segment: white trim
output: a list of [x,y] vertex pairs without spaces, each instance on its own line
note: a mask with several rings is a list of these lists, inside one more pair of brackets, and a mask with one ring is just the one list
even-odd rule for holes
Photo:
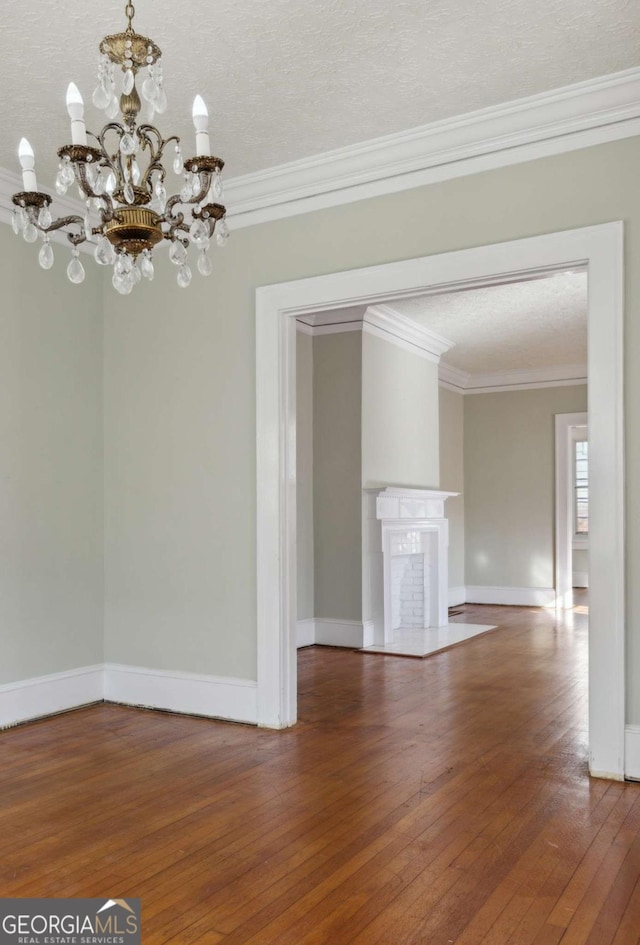
[[515,587],[483,586],[466,586],[466,603],[515,606],[548,607],[555,605],[555,589],[542,587]]
[[[429,184],[634,136],[640,133],[640,68],[633,68],[429,124],[230,179],[225,184],[229,218],[235,229]],[[11,195],[23,188],[17,172],[0,167],[0,222],[9,222],[12,208]],[[84,214],[84,204],[72,198],[54,196],[54,214],[75,213]],[[52,239],[66,242],[65,234],[53,234]],[[81,250],[92,253],[93,246],[83,242]]]
[[439,367],[440,386],[461,394],[474,394],[559,387],[587,384],[587,364],[557,366],[528,369],[519,369],[481,374],[470,374],[449,365],[441,361]]
[[625,729],[625,777],[631,780],[640,781],[640,725],[628,724]]
[[299,648],[314,645],[316,641],[315,618],[305,618],[297,620],[296,627],[296,646]]
[[365,623],[349,620],[341,620],[325,618],[315,618],[315,645],[335,646],[359,649],[366,646],[373,645],[373,622],[369,621]]
[[439,363],[441,356],[453,347],[454,343],[435,332],[402,315],[390,306],[385,304],[377,304],[367,308],[363,316],[362,325],[363,331],[373,334],[401,347],[423,356],[435,363]]
[[564,87],[324,153],[228,180],[225,186],[230,217],[234,227],[243,227],[395,192],[633,136],[640,133],[640,68],[631,69]]
[[158,670],[134,666],[106,663],[104,669],[104,701],[136,706],[169,710],[174,712],[249,723],[257,723],[257,683],[251,680],[203,675],[187,672]]
[[296,331],[300,333],[312,336],[316,333],[314,327],[303,322],[297,319],[296,324]]
[[572,583],[574,588],[589,588],[589,582],[588,571],[572,571]]
[[360,331],[362,330],[362,321],[359,319],[355,321],[346,320],[333,323],[313,325],[309,325],[298,320],[296,322],[297,330],[313,336]]
[[557,595],[557,606],[566,609],[573,607],[572,545],[573,539],[573,508],[572,504],[573,484],[571,455],[572,429],[578,426],[588,426],[588,412],[555,414],[555,583]]
[[258,723],[276,728],[296,723],[296,624],[295,317],[305,313],[361,304],[367,305],[422,294],[436,286],[450,290],[471,286],[479,287],[499,274],[506,280],[566,267],[587,266],[589,275],[589,396],[592,498],[590,511],[591,565],[589,657],[590,771],[622,778],[624,771],[625,675],[625,582],[623,389],[623,224],[615,222],[425,257],[261,287],[256,292],[257,548]]
[[450,608],[462,605],[466,602],[466,586],[450,586],[448,592],[448,604]]
[[26,721],[54,714],[103,700],[103,665],[94,665],[0,685],[0,729]]
[[361,622],[349,620],[339,620],[331,618],[305,618],[297,621],[296,626],[296,638],[297,648],[315,645],[337,646],[351,648],[360,648],[374,644],[374,638],[373,621]]

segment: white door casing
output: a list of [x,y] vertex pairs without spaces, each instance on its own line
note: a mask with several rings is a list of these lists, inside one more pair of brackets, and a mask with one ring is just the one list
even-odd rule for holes
[[588,345],[590,468],[590,546],[591,564],[589,658],[589,716],[590,774],[622,780],[624,773],[625,671],[625,600],[623,382],[623,223],[616,222],[262,287],[256,290],[257,470],[257,543],[258,723],[266,727],[283,728],[296,722],[296,418],[295,317],[301,314],[386,301],[434,292],[499,283],[501,279],[526,278],[546,272],[586,267],[589,277]]
[[572,438],[571,434],[573,428],[587,425],[588,413],[556,414],[555,421],[555,543],[556,561],[555,568],[556,608],[565,609],[573,607],[573,581],[572,552],[573,530],[573,508],[571,497],[573,484],[571,455]]

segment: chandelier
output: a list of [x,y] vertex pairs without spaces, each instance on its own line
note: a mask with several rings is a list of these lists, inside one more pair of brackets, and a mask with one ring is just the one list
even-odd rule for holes
[[[83,98],[74,83],[69,84],[66,101],[71,124],[71,143],[58,148],[60,163],[55,182],[56,193],[62,197],[75,182],[87,209],[84,214],[52,219],[50,195],[38,190],[33,149],[24,137],[20,142],[19,153],[24,189],[12,197],[16,209],[12,221],[14,231],[30,244],[43,237],[38,259],[43,269],[50,269],[55,260],[49,234],[58,230],[65,232],[72,248],[66,275],[77,285],[86,278],[78,247],[87,240],[95,242],[94,257],[98,265],[113,267],[112,285],[123,295],[129,294],[138,282],[154,277],[153,249],[167,240],[171,262],[177,266],[177,284],[186,289],[192,278],[187,249],[192,245],[198,253],[197,267],[202,276],[211,274],[210,243],[215,234],[216,243],[223,247],[229,235],[222,198],[221,172],[225,162],[210,153],[207,106],[198,94],[192,106],[197,155],[183,161],[179,136],[165,138],[152,123],[155,114],[163,114],[167,106],[159,47],[151,40],[135,32],[133,27],[134,5],[128,2],[124,10],[128,21],[126,31],[105,37],[99,46],[98,85],[93,94],[93,104],[104,111],[108,121],[97,136],[85,128]],[[173,142],[173,172],[182,179],[180,191],[168,197],[164,151]],[[140,91],[149,108],[148,122],[137,122],[142,106],[136,83],[143,76]],[[116,90],[116,70],[122,71],[120,96]]]

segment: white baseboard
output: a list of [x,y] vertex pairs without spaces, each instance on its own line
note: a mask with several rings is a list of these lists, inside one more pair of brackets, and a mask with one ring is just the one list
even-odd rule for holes
[[187,672],[157,670],[117,664],[100,664],[41,677],[0,685],[0,729],[25,721],[43,717],[96,702],[107,701],[222,719],[257,724],[257,685],[255,681],[225,677],[206,676]]
[[588,573],[587,571],[574,571],[572,575],[572,583],[573,587],[588,588],[589,584]]
[[225,677],[208,676],[186,672],[160,670],[117,664],[105,664],[104,697],[106,701],[169,710],[175,712],[257,724],[257,685],[255,681]]
[[625,726],[625,779],[640,781],[640,725],[629,724]]
[[[362,622],[346,620],[340,620],[329,618],[316,618],[312,620],[298,621],[298,641],[303,638],[309,639],[310,626],[305,626],[301,628],[301,624],[309,625],[313,622],[313,641],[316,645],[339,646],[359,649],[363,647],[373,645],[374,639],[374,626],[372,621]],[[311,644],[298,642],[298,646]]]
[[103,700],[103,666],[99,665],[83,667],[49,675],[0,685],[0,728],[5,728],[26,721],[54,714]]
[[314,645],[316,641],[315,634],[315,618],[305,618],[297,621],[296,628],[296,644],[298,648]]
[[555,605],[555,588],[535,587],[530,588],[516,587],[466,586],[466,602],[471,603],[518,606],[530,606],[545,607]]
[[449,587],[448,596],[448,606],[453,607],[461,605],[466,602],[466,587],[462,586],[455,586],[453,587]]

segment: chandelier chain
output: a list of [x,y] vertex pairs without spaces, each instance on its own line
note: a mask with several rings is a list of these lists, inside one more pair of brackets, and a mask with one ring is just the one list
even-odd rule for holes
[[132,21],[135,15],[135,7],[131,2],[127,2],[125,9],[125,15],[128,19],[128,23],[127,30],[133,30]]

